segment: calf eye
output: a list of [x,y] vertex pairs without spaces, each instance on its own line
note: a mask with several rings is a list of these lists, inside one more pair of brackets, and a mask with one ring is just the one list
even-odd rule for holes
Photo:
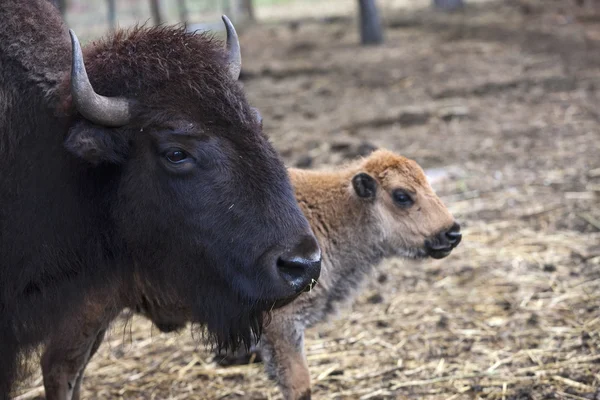
[[170,162],[174,164],[178,164],[183,162],[187,160],[189,156],[186,152],[180,149],[169,149],[165,154],[166,159]]
[[403,208],[408,208],[414,204],[414,202],[412,198],[406,191],[399,189],[393,191],[392,196],[395,203],[399,206]]

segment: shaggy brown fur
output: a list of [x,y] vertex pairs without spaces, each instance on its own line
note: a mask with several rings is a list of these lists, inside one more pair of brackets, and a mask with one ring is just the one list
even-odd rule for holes
[[[87,335],[91,342],[83,356],[92,352],[100,328],[124,305],[135,304],[149,295],[151,304],[181,303],[189,310],[188,319],[204,327],[215,344],[226,348],[251,344],[260,333],[262,317],[277,301],[286,301],[302,292],[319,275],[320,251],[309,224],[296,203],[286,169],[264,133],[231,67],[225,45],[209,36],[187,33],[180,27],[138,28],[117,33],[84,49],[85,65],[93,90],[104,96],[123,96],[129,118],[113,125],[106,119],[94,119],[94,111],[71,100],[71,90],[81,92],[70,76],[72,47],[66,27],[56,9],[46,0],[0,0],[0,400],[8,399],[17,375],[19,359],[48,339]],[[94,297],[115,290],[121,297],[103,296],[98,304]],[[99,306],[85,315],[86,302]],[[65,383],[67,397],[75,380]]]
[[[385,258],[395,256],[411,258],[423,258],[431,253],[439,256],[440,243],[448,240],[445,255],[461,241],[457,226],[452,216],[432,190],[421,168],[413,161],[381,149],[362,161],[355,162],[336,172],[321,172],[289,169],[299,204],[311,224],[323,251],[322,277],[314,288],[283,308],[273,310],[271,323],[265,327],[261,347],[269,374],[278,382],[286,399],[310,399],[310,376],[304,352],[304,330],[334,314],[342,303],[350,301],[358,291],[360,285],[375,265]],[[106,297],[102,294],[90,299],[87,309],[80,310],[87,319],[79,324],[81,330],[79,336],[64,335],[53,339],[44,355],[43,366],[48,399],[65,400],[56,394],[56,387],[77,381],[73,399],[78,399],[79,384],[85,365],[95,350],[109,322],[118,314],[114,311],[104,313],[96,302],[105,302]],[[124,304],[147,316],[163,331],[175,330],[184,326],[190,313],[183,307],[167,301],[160,303],[147,301],[155,296],[146,296],[134,304]],[[408,206],[394,199],[397,190],[409,193],[414,204]],[[444,238],[449,232],[455,232],[454,240]],[[84,322],[96,318],[96,325]],[[110,298],[120,302],[118,293]]]
[[[140,27],[118,31],[113,35],[92,43],[84,49],[87,71],[95,91],[99,94],[107,96],[122,96],[131,97],[132,92],[141,104],[139,118],[147,125],[172,119],[173,110],[178,110],[182,117],[193,117],[199,115],[210,115],[211,119],[204,123],[209,124],[221,124],[228,123],[250,127],[256,124],[254,113],[247,103],[241,86],[232,85],[228,70],[222,67],[227,63],[222,41],[216,39],[209,33],[189,33],[182,27],[161,26],[148,28]],[[224,96],[214,96],[215,92],[224,92]],[[239,136],[238,132],[230,133]]]

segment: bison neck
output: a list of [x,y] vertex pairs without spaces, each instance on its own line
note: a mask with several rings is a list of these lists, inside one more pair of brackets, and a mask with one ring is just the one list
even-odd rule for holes
[[[0,1],[0,92],[0,215],[0,311],[0,324],[11,326],[24,346],[36,343],[72,311],[71,305],[78,303],[87,289],[110,281],[119,269],[115,257],[118,253],[106,205],[109,201],[111,172],[90,169],[65,151],[63,145],[69,121],[67,115],[60,116],[56,94],[60,89],[59,81],[68,75],[69,44],[63,24],[50,11],[52,7],[48,1],[27,2],[28,6],[17,0]],[[46,9],[46,2],[49,8],[46,24],[38,24],[41,19],[32,16]]]
[[33,344],[41,340],[38,336],[69,314],[70,306],[79,303],[82,295],[93,286],[109,282],[119,269],[115,257],[117,249],[106,204],[110,195],[109,191],[102,193],[102,181],[97,179],[100,171],[87,170],[61,147],[66,123],[55,118],[50,111],[34,100],[22,107],[22,127],[14,123],[8,134],[20,135],[18,141],[3,162],[0,180],[0,236],[1,278],[0,309],[5,307],[14,319],[11,323],[20,333],[23,343]]

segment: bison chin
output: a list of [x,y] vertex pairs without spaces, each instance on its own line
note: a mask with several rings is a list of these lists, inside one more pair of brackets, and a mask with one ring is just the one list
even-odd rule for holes
[[231,292],[231,288],[220,288],[214,284],[202,290],[211,292],[210,296],[205,296],[195,304],[190,315],[184,316],[174,315],[181,318],[173,318],[173,314],[168,315],[167,307],[162,307],[156,311],[163,315],[149,315],[150,319],[159,327],[177,329],[178,325],[191,320],[194,329],[202,332],[202,336],[208,343],[219,351],[227,351],[242,348],[247,350],[253,345],[257,343],[262,333],[263,323],[269,320],[269,312],[273,307],[273,302],[250,300]]
[[[219,352],[224,351],[234,351],[240,348],[249,351],[250,347],[256,344],[260,338],[263,327],[269,324],[271,320],[271,311],[285,306],[293,301],[304,292],[301,292],[286,299],[274,301],[231,301],[230,297],[225,296],[213,298],[211,314],[215,317],[208,322],[205,316],[199,319],[199,312],[205,312],[204,307],[210,307],[205,303],[194,312],[193,321],[206,321],[203,323],[193,323],[196,329],[206,328],[202,336]],[[151,318],[159,329],[178,329],[178,325],[173,325],[173,321],[163,319],[159,322]],[[221,306],[221,312],[215,314],[214,309]]]
[[214,319],[208,322],[199,322],[203,317],[198,317],[207,310],[197,309],[191,316],[188,311],[176,306],[150,304],[145,301],[143,305],[136,305],[135,312],[141,314],[152,321],[155,326],[163,333],[171,333],[183,330],[188,322],[192,320],[192,331],[198,333],[201,338],[219,352],[241,349],[248,351],[251,346],[257,343],[262,331],[263,322],[271,320],[269,311],[259,311],[264,307],[250,307],[238,306],[229,314],[230,318]]
[[[258,309],[251,308],[246,310],[240,310],[240,314],[229,319],[222,321],[219,329],[211,329],[203,330],[205,339],[219,352],[233,351],[240,349],[247,351],[258,342],[262,333],[262,329],[264,320],[263,312]],[[201,328],[201,324],[192,324],[196,328]]]
[[[259,341],[263,325],[268,325],[271,320],[271,311],[285,306],[295,300],[303,293],[311,290],[316,284],[316,280],[302,292],[288,298],[271,302],[255,302],[239,300],[237,304],[232,303],[222,310],[229,318],[213,319],[208,323],[192,322],[192,329],[200,333],[201,337],[206,340],[220,352],[234,350],[241,348],[247,351]],[[134,308],[135,312],[141,314],[152,321],[161,332],[166,333],[181,331],[189,321],[199,321],[205,319],[210,310],[216,304],[224,305],[224,301],[230,301],[230,297],[226,296],[222,299],[215,298],[215,304],[209,303],[199,303],[194,312],[190,313],[186,308],[180,305],[175,305],[162,301],[153,301],[143,295],[142,298]]]

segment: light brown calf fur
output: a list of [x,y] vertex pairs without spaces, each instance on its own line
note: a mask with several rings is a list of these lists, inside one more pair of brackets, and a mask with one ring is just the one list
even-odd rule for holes
[[[358,292],[359,286],[372,269],[385,258],[396,256],[417,259],[431,255],[440,259],[460,242],[460,235],[453,217],[431,188],[423,171],[416,162],[380,149],[367,158],[334,172],[320,172],[291,169],[290,173],[298,201],[321,245],[323,256],[321,278],[311,292],[303,294],[291,304],[272,312],[272,322],[265,328],[260,347],[269,375],[276,380],[286,399],[310,399],[310,377],[303,345],[305,329],[333,315],[342,303],[351,301]],[[399,190],[410,196],[414,204],[403,206],[394,200],[394,193]],[[373,179],[373,193],[363,193],[361,183],[369,182],[365,174]],[[449,243],[442,243],[449,231]]]
[[[286,400],[311,399],[310,376],[303,345],[305,329],[335,313],[340,305],[351,300],[357,293],[360,285],[373,267],[386,258],[395,256],[416,259],[428,257],[441,258],[447,256],[461,240],[458,224],[431,188],[423,171],[416,162],[384,150],[380,150],[335,172],[308,171],[293,169],[289,170],[298,201],[320,243],[323,255],[321,277],[311,292],[305,293],[288,305],[272,311],[272,320],[264,329],[264,333],[259,345],[269,374],[277,382]],[[130,307],[150,318],[163,331],[171,331],[183,327],[188,319],[188,312],[164,299],[150,303],[149,299],[157,299],[156,293],[140,299],[138,304],[121,304],[119,290],[111,288],[118,293],[91,295],[80,316],[72,318],[81,329],[78,337],[64,335],[49,342],[42,361],[47,400],[74,400],[79,398],[79,390],[85,366],[101,342],[106,327],[122,307]],[[65,332],[77,332],[72,326]]]

